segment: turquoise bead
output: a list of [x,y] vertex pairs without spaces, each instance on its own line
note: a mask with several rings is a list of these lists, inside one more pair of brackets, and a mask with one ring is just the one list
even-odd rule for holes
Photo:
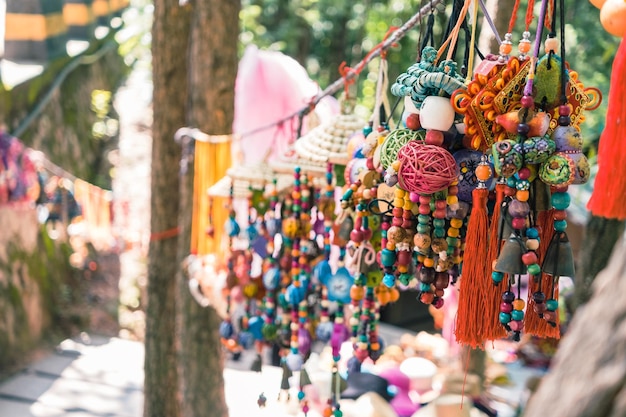
[[449,247],[456,247],[456,246],[458,239],[458,238],[449,236],[449,237],[446,238],[446,242],[448,243]]
[[299,400],[300,400],[300,401],[304,399],[305,395],[306,394],[302,391],[299,391],[297,395]]
[[427,234],[430,232],[430,226],[428,225],[422,224],[418,224],[417,227],[417,231],[418,233]]
[[536,263],[528,266],[527,271],[529,275],[538,275],[541,271],[541,267],[537,264]]
[[394,287],[395,283],[395,276],[390,274],[385,274],[383,278],[383,284],[388,287],[390,288]]
[[443,219],[434,219],[433,222],[433,226],[436,228],[444,228],[445,226],[445,220]]
[[493,271],[492,274],[492,281],[493,279],[494,283],[501,283],[504,277],[504,273],[497,271]]
[[511,188],[516,188],[517,180],[512,176],[507,179],[507,186]]
[[530,188],[530,182],[527,180],[518,180],[516,184],[516,189],[519,190],[523,191],[531,189]]
[[567,228],[567,221],[565,220],[556,220],[555,219],[553,228],[554,226],[555,231],[560,232],[564,232]]
[[567,209],[570,205],[571,201],[571,199],[568,193],[560,192],[555,192],[557,193],[552,194],[551,201],[553,207],[558,210],[563,210]]
[[388,267],[393,266],[396,260],[396,252],[385,248],[381,251],[381,262],[383,266],[387,266]]
[[526,231],[526,236],[530,239],[536,239],[539,237],[539,233],[537,229],[535,228],[528,228]]
[[430,217],[431,216],[419,214],[417,219],[419,224],[420,224],[424,225],[429,224],[430,220]]
[[420,283],[420,287],[419,288],[421,292],[427,292],[431,290],[431,285],[429,284],[424,283]]
[[556,311],[558,307],[558,301],[554,299],[550,299],[546,301],[546,309],[550,311]]
[[433,236],[436,238],[443,238],[446,236],[446,232],[445,229],[435,228],[433,231]]
[[509,323],[511,320],[511,314],[502,312],[500,312],[499,315],[499,319],[500,323],[505,324]]
[[511,314],[512,319],[518,321],[519,321],[523,320],[524,316],[524,311],[520,310],[513,310]]

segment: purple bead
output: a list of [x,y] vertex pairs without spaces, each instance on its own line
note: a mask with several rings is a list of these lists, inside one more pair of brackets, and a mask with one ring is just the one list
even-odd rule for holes
[[505,291],[502,295],[502,300],[505,302],[512,303],[515,299],[516,297],[514,293],[510,291]]
[[530,205],[526,202],[520,201],[514,198],[510,203],[508,209],[508,213],[513,217],[526,218],[530,211]]
[[528,124],[524,123],[519,123],[517,127],[517,132],[520,134],[525,135],[529,132],[530,128],[530,127]]

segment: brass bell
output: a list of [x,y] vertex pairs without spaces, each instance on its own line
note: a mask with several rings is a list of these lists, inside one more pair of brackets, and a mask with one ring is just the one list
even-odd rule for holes
[[549,245],[543,262],[542,271],[547,274],[558,277],[563,276],[574,277],[575,273],[575,269],[573,253],[569,240],[565,232],[555,234]]
[[527,269],[522,260],[522,256],[525,252],[525,246],[523,241],[513,233],[511,233],[509,238],[505,242],[502,247],[500,254],[493,269],[498,272],[507,273],[511,275],[518,275],[525,274]]

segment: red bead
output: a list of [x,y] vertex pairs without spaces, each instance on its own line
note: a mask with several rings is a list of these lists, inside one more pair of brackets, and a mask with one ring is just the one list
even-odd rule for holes
[[411,211],[407,210],[406,209],[403,213],[402,217],[407,220],[412,219],[413,216]]
[[529,265],[534,264],[538,262],[538,258],[535,252],[534,251],[530,251],[522,255],[522,261],[525,265]]
[[392,225],[395,226],[400,227],[402,224],[403,223],[403,219],[400,217],[394,217],[392,220]]
[[430,204],[430,196],[426,195],[420,195],[420,204]]
[[513,305],[510,303],[502,302],[500,305],[500,311],[506,313],[511,313],[513,309]]
[[526,223],[526,219],[524,218],[517,217],[512,219],[512,227],[515,229],[522,229],[525,227]]
[[523,328],[523,323],[522,321],[518,321],[514,320],[510,322],[509,323],[509,327],[514,331],[521,331]]
[[374,170],[373,158],[369,157],[371,158],[367,158],[366,162],[366,166],[369,171]]
[[530,177],[531,173],[530,169],[526,167],[522,167],[518,172],[518,175],[521,180],[528,180]]
[[558,186],[552,187],[552,192],[556,192],[554,193],[560,192],[562,193],[567,192],[568,188],[568,185],[560,185],[562,186]]
[[520,101],[523,107],[526,108],[532,108],[534,105],[534,101],[533,97],[529,96],[523,96]]
[[444,141],[444,137],[443,132],[436,130],[428,130],[425,136],[425,140],[426,144],[438,146],[442,145]]
[[447,206],[447,201],[445,200],[436,200],[435,204],[435,208],[441,210],[441,209],[445,209]]
[[406,250],[402,250],[397,252],[397,262],[402,265],[407,265],[410,263],[411,259],[411,251]]
[[568,116],[572,113],[571,112],[569,105],[560,105],[558,110],[560,116]]
[[455,185],[454,186],[450,186],[448,189],[448,195],[450,196],[457,195],[459,190],[459,187]]
[[363,240],[365,241],[369,241],[371,239],[372,235],[372,230],[370,229],[361,229],[361,232],[363,236]]
[[416,130],[420,129],[421,125],[420,123],[419,114],[415,113],[412,113],[407,116],[406,123],[406,127],[411,130]]
[[403,209],[400,207],[395,207],[392,211],[393,216],[396,217],[401,217],[403,213]]
[[506,186],[504,191],[506,196],[512,197],[515,196],[517,191],[516,188]]
[[430,206],[425,204],[423,204],[419,206],[419,213],[423,215],[427,215],[430,214]]
[[554,220],[565,220],[567,217],[567,212],[564,210],[555,210],[553,214]]

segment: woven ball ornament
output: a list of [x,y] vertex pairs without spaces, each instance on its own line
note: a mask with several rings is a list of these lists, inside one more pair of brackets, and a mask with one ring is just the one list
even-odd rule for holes
[[454,157],[446,150],[438,146],[427,145],[414,141],[408,143],[399,150],[398,157],[400,168],[398,174],[398,183],[401,188],[407,191],[419,194],[430,194],[444,190],[450,186],[457,179],[458,173],[458,169]]
[[422,143],[425,139],[425,133],[422,131],[414,131],[407,129],[397,129],[388,134],[381,146],[380,153],[380,162],[382,167],[386,169],[398,160],[398,154],[401,148],[411,141],[415,141],[417,143]]

